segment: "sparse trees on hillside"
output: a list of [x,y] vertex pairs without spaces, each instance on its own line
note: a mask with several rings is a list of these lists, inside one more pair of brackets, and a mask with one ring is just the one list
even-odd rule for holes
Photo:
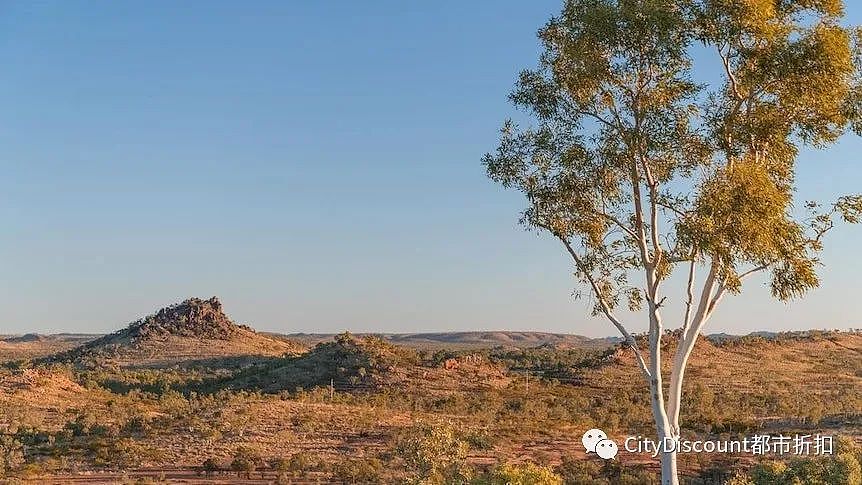
[[0,436],[0,478],[4,478],[9,474],[20,467],[24,464],[24,458],[23,447],[21,443],[13,437],[4,434]]
[[[862,214],[862,196],[843,196],[828,204],[805,202],[806,217],[793,204],[796,158],[802,146],[822,148],[833,144],[847,129],[862,130],[862,84],[859,30],[842,26],[842,1],[762,0],[567,0],[559,17],[552,18],[539,34],[544,49],[538,70],[523,71],[510,100],[535,118],[535,127],[522,129],[507,120],[498,149],[483,158],[489,176],[506,187],[520,190],[528,200],[522,223],[554,236],[571,259],[576,277],[590,290],[596,314],[604,315],[625,338],[648,384],[658,439],[679,439],[682,384],[689,356],[702,329],[728,294],[740,293],[747,277],[767,272],[773,296],[782,300],[798,297],[818,285],[817,269],[824,236],[838,219],[855,224]],[[665,287],[674,272],[683,277],[684,312],[673,323],[681,329],[666,388],[662,372],[662,338],[665,333]],[[642,350],[617,311],[619,306],[641,313],[649,324],[647,351]],[[678,484],[676,454],[662,453],[662,483]],[[722,72],[703,84],[695,83],[692,47],[707,47],[697,60],[709,65],[698,73]]]

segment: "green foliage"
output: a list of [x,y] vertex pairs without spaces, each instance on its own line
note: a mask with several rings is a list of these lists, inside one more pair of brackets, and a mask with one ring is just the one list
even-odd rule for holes
[[89,439],[85,443],[87,455],[91,458],[92,462],[95,466],[122,469],[134,468],[139,467],[148,462],[157,462],[164,458],[161,451],[147,446],[138,442],[131,438],[105,437],[100,436]]
[[739,477],[739,483],[758,485],[786,485],[809,484],[838,485],[857,485],[862,483],[862,449],[851,440],[847,438],[840,438],[837,443],[834,455],[829,455],[814,457],[798,458],[785,462],[772,460],[759,464],[752,469],[749,477]]
[[101,417],[91,413],[79,413],[74,419],[66,423],[65,429],[71,432],[72,436],[104,436],[111,433],[110,427],[106,425]]
[[737,473],[728,480],[724,485],[755,485],[751,478],[746,475],[742,473]]
[[498,363],[512,370],[522,370],[530,372],[544,378],[571,378],[576,376],[581,369],[595,365],[596,361],[605,353],[605,349],[587,349],[583,348],[559,349],[548,346],[544,347],[521,349],[512,349],[498,348],[490,350],[488,358],[491,362]]
[[365,459],[349,459],[338,462],[333,468],[332,472],[334,478],[348,484],[367,483],[380,483],[384,468],[382,463],[379,459],[373,458]]
[[21,467],[25,463],[24,458],[23,448],[21,443],[11,436],[4,434],[0,434],[0,478],[4,478]]
[[429,485],[467,483],[470,477],[470,472],[466,462],[468,447],[467,443],[460,439],[454,428],[450,423],[437,426],[420,425],[411,430],[408,434],[400,439],[397,446],[396,453],[404,462],[408,471],[410,483]]
[[334,341],[321,343],[309,352],[300,356],[277,359],[263,366],[256,366],[228,378],[221,383],[223,386],[258,389],[269,392],[282,391],[293,391],[330,385],[333,380],[339,385],[353,388],[373,387],[377,379],[384,377],[391,369],[400,366],[417,364],[419,355],[414,350],[397,347],[378,337],[370,336],[357,338],[347,332],[336,337]]
[[[523,130],[510,121],[504,122],[499,147],[483,158],[489,177],[506,187],[520,190],[528,200],[522,223],[546,231],[563,241],[575,260],[576,275],[598,298],[596,312],[623,302],[635,311],[645,299],[642,290],[627,283],[632,270],[646,270],[662,281],[678,263],[692,260],[714,266],[722,288],[739,292],[741,276],[750,269],[772,271],[772,293],[781,300],[799,296],[818,284],[816,269],[823,234],[835,215],[850,223],[860,220],[860,196],[843,197],[828,210],[808,220],[795,220],[792,210],[794,166],[800,145],[827,147],[849,128],[862,127],[862,32],[841,25],[842,1],[799,2],[700,0],[675,1],[567,0],[560,15],[551,19],[539,33],[544,49],[538,69],[522,72],[510,100],[535,118],[537,127]],[[717,55],[697,57],[725,73],[700,84],[692,83],[695,67],[690,51],[701,44]]]
[[614,460],[610,460],[601,462],[588,459],[579,460],[569,456],[564,456],[560,465],[555,469],[566,485],[650,485],[659,483],[655,473],[640,465],[630,466],[624,466]]
[[291,456],[287,464],[287,470],[294,473],[304,474],[310,471],[320,468],[320,464],[318,460],[310,454],[302,452],[300,452]]
[[212,474],[221,470],[221,466],[218,461],[213,458],[208,458],[202,463],[201,467],[204,472],[207,476],[212,475]]
[[235,452],[232,460],[230,464],[230,469],[238,473],[245,472],[246,476],[250,478],[251,473],[263,465],[263,460],[259,453],[254,449],[247,447],[239,447]]
[[697,248],[723,262],[728,270],[722,275],[727,285],[732,291],[740,291],[739,277],[731,270],[737,261],[783,261],[780,276],[775,279],[774,295],[782,299],[801,295],[818,284],[814,266],[816,261],[810,254],[801,226],[788,219],[787,213],[791,203],[791,193],[776,184],[763,165],[750,160],[740,161],[716,171],[710,179],[704,182],[692,214],[679,224],[680,237],[688,245]]
[[78,381],[93,382],[93,386],[103,387],[117,394],[126,394],[133,390],[158,395],[173,389],[190,389],[200,385],[207,379],[217,376],[217,371],[204,371],[192,368],[174,369],[111,369],[100,367],[93,369],[85,370],[78,372]]
[[126,421],[122,428],[121,432],[126,434],[137,435],[141,436],[146,435],[152,431],[152,420],[146,416],[137,415],[132,417]]
[[487,429],[482,429],[468,432],[463,436],[463,440],[467,443],[469,449],[483,451],[487,451],[493,449],[497,440],[495,438]]
[[554,472],[551,468],[542,466],[529,462],[521,464],[504,463],[497,466],[486,479],[481,480],[481,485],[562,485],[563,481],[561,477]]
[[[663,283],[683,264],[689,275],[684,325],[694,339],[725,293],[739,293],[746,275],[770,270],[772,295],[781,300],[799,297],[819,284],[816,271],[824,237],[837,217],[852,223],[862,220],[862,196],[844,196],[825,211],[810,203],[811,218],[801,219],[793,211],[795,164],[801,146],[828,147],[850,128],[862,132],[862,30],[841,26],[842,0],[808,1],[741,0],[566,0],[561,13],[538,32],[543,48],[537,69],[522,72],[510,99],[536,123],[525,130],[510,121],[504,122],[498,147],[482,159],[489,178],[524,195],[527,204],[520,221],[528,227],[547,232],[560,241],[572,259],[575,277],[590,289],[594,314],[603,313],[623,334],[636,354],[639,348],[612,311],[623,304],[634,312],[649,303],[649,346],[656,351],[662,338]],[[671,411],[670,426],[675,429],[679,388],[672,384],[664,407]],[[653,353],[651,386],[661,386],[661,366]],[[706,267],[703,289],[694,299],[696,267]],[[706,65],[696,67],[691,51],[702,46],[716,55],[697,57]],[[690,348],[681,345],[675,363],[684,364]],[[683,382],[681,364],[671,371],[673,384]],[[695,73],[722,72],[695,85]],[[523,406],[519,400],[509,400],[508,412],[515,415]],[[726,432],[753,420],[722,422]],[[656,411],[656,423],[669,424],[666,415]],[[815,408],[809,417],[819,420],[823,412]]]
[[[202,461],[198,449],[222,450],[251,445],[258,436],[267,436],[267,450],[277,450],[275,456],[253,457],[254,470],[261,470],[266,457],[268,478],[278,475],[281,484],[303,476],[312,481],[332,472],[351,478],[373,463],[349,463],[365,453],[363,440],[398,443],[376,455],[387,466],[378,482],[406,483],[483,483],[495,471],[469,467],[465,452],[468,447],[473,455],[546,464],[553,461],[525,443],[559,443],[596,426],[614,434],[648,434],[654,431],[646,394],[634,370],[614,364],[614,352],[566,350],[546,347],[537,349],[472,351],[490,362],[492,385],[478,384],[484,375],[427,369],[427,361],[402,370],[408,377],[397,386],[386,386],[369,393],[346,394],[336,403],[307,393],[264,394],[223,390],[212,394],[182,393],[169,389],[155,394],[133,386],[118,395],[101,389],[85,391],[90,402],[47,414],[32,406],[4,408],[7,421],[21,423],[7,435],[20,446],[19,465],[13,472],[16,477],[49,473],[75,473],[96,467],[120,470],[141,466],[169,466],[178,447],[172,446],[170,455],[161,453],[173,439],[183,448],[192,443],[193,460]],[[711,386],[711,368],[695,365],[685,388],[682,422],[688,436],[749,435],[760,432],[765,423],[786,433],[806,424],[801,418],[821,419],[824,426],[857,424],[862,395],[854,383],[853,348],[858,347],[858,335],[814,331],[722,340],[713,350],[731,355],[725,363],[734,366],[733,356],[794,354],[802,367],[817,374],[816,382],[797,380],[795,365],[779,375],[733,366],[739,385]],[[553,470],[566,483],[643,484],[655,479],[653,471],[613,461],[567,459]],[[853,454],[833,460],[816,461],[803,465],[786,464],[797,477],[853,477]],[[731,477],[728,463],[711,459],[696,466],[701,472],[694,483],[717,483]],[[442,426],[418,426],[394,431],[405,418],[435,419],[447,419]],[[322,453],[306,446],[334,436],[351,436]],[[533,373],[528,387],[521,373],[501,373],[498,367]],[[177,369],[152,369],[153,375],[163,371],[169,376]],[[334,447],[348,456],[333,458]],[[436,372],[435,379],[425,379],[424,372]],[[682,471],[692,470],[689,463],[681,462]],[[269,424],[279,422],[275,436]],[[223,469],[228,469],[232,459],[224,459]],[[839,447],[836,457],[847,451]]]

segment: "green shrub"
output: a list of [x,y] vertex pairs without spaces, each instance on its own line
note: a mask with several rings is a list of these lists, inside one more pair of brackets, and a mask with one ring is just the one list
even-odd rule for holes
[[23,448],[20,442],[8,435],[0,435],[0,478],[6,477],[11,473],[21,468],[25,463]]
[[137,467],[148,461],[155,461],[161,459],[161,452],[141,444],[130,438],[98,437],[94,437],[88,442],[87,449],[95,465],[123,469]]
[[209,476],[221,470],[221,467],[217,461],[213,458],[207,458],[202,464],[201,468],[206,475]]
[[751,472],[751,481],[756,485],[776,485],[817,484],[840,485],[857,485],[862,484],[862,467],[859,462],[862,457],[862,450],[850,440],[845,438],[839,438],[835,450],[835,454],[815,457],[793,459],[786,463],[778,461],[766,461],[754,467]]
[[303,475],[311,471],[317,470],[320,466],[319,461],[313,456],[304,452],[300,452],[291,456],[287,464],[287,471]]
[[563,481],[562,477],[554,472],[551,468],[529,463],[517,464],[505,463],[498,466],[493,470],[485,483],[488,485],[562,485]]
[[464,439],[467,443],[470,449],[486,451],[494,449],[495,440],[487,430],[480,430],[471,432],[465,435]]
[[230,470],[237,472],[238,475],[245,472],[247,478],[250,478],[252,472],[259,468],[263,461],[258,452],[248,447],[239,447],[234,454],[233,459],[230,465]]
[[384,467],[381,461],[375,458],[370,458],[366,459],[350,459],[339,462],[333,468],[333,477],[348,484],[371,483],[380,483]]
[[433,484],[449,484],[466,483],[470,476],[470,470],[466,462],[468,447],[467,443],[458,437],[451,423],[437,426],[421,425],[415,428],[399,441],[396,447],[396,453],[403,459],[407,469],[410,483]]
[[659,483],[656,473],[647,469],[642,465],[633,465],[625,466],[614,460],[599,461],[588,459],[579,460],[570,456],[564,456],[561,464],[554,470],[559,474],[566,485],[650,485]]

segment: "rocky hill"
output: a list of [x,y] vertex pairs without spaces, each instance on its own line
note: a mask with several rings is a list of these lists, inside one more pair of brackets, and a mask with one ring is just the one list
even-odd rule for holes
[[214,297],[208,300],[203,300],[196,298],[191,298],[181,303],[164,308],[155,313],[131,325],[127,330],[128,336],[137,340],[160,339],[170,336],[177,336],[207,339],[229,340],[241,334],[243,330],[252,331],[251,327],[236,325],[224,313],[222,303]]
[[261,390],[268,392],[325,386],[333,382],[343,387],[360,388],[371,388],[385,380],[397,379],[404,369],[416,365],[418,360],[416,352],[411,349],[398,347],[377,337],[367,336],[359,338],[346,333],[337,336],[331,341],[320,343],[308,352],[301,355],[274,361],[265,366],[246,370],[227,382],[223,387]]
[[283,339],[275,339],[259,334],[248,326],[236,324],[226,315],[218,298],[214,297],[209,299],[190,298],[182,302],[162,309],[153,314],[132,323],[126,328],[91,341],[77,348],[51,357],[53,361],[71,361],[82,365],[161,366],[175,364],[179,362],[246,356],[279,356],[300,351],[302,346]]

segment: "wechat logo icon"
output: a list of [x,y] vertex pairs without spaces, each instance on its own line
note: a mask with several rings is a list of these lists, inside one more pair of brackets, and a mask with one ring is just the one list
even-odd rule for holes
[[618,446],[614,441],[609,439],[604,431],[597,429],[591,429],[586,431],[582,437],[582,442],[588,454],[589,453],[594,452],[600,457],[604,459],[613,459],[618,454]]

